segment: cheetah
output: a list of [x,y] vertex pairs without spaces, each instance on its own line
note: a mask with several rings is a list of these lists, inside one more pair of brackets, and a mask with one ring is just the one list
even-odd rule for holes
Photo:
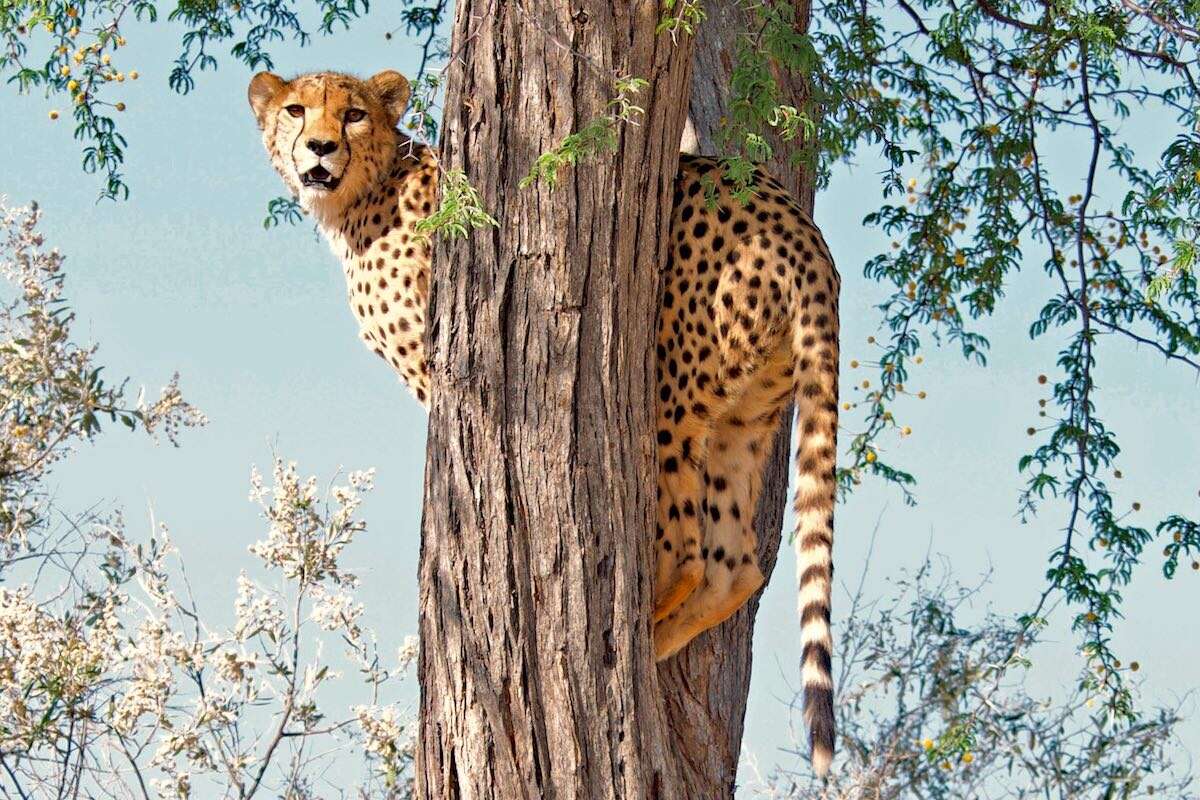
[[[762,170],[754,171],[749,202],[739,202],[717,159],[682,154],[675,186],[669,253],[663,278],[656,353],[658,480],[653,638],[656,659],[670,658],[697,635],[727,619],[763,586],[753,522],[765,463],[775,435],[792,402],[797,408],[799,436],[795,501],[805,711],[815,772],[825,774],[833,753],[830,609],[839,346],[838,303],[840,280],[820,231],[781,184]],[[307,73],[289,81],[266,71],[253,76],[247,93],[273,166],[323,233],[344,267],[350,304],[366,345],[390,364],[427,410],[430,402],[430,377],[424,344],[431,250],[415,227],[437,204],[437,166],[431,152],[396,129],[409,97],[409,83],[396,71],[383,71],[366,80],[335,72]]]

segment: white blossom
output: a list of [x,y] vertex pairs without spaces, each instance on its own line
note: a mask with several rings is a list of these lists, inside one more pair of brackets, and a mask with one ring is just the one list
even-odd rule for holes
[[374,796],[381,781],[394,799],[407,784],[409,728],[383,699],[394,673],[381,666],[375,633],[366,627],[356,577],[343,563],[347,550],[367,526],[356,514],[373,483],[374,471],[353,471],[327,490],[284,459],[275,460],[269,481],[254,470],[249,495],[262,509],[266,533],[249,548],[254,557],[237,576],[231,616],[203,612],[194,599],[181,565],[186,553],[204,555],[197,542],[174,543],[166,525],[154,523],[146,533],[132,532],[119,510],[99,508],[75,515],[57,505],[46,486],[53,469],[112,418],[178,445],[180,430],[204,423],[204,416],[184,400],[175,375],[156,401],[125,402],[124,385],[101,382],[96,346],[80,346],[72,340],[72,315],[64,296],[63,256],[42,246],[36,210],[9,209],[0,202],[0,269],[12,291],[0,301],[0,751],[5,757],[6,791],[23,786],[14,796],[44,797],[41,787],[79,786],[78,796],[141,797],[144,788],[161,798],[258,797],[313,798],[333,754],[365,758],[357,795]]

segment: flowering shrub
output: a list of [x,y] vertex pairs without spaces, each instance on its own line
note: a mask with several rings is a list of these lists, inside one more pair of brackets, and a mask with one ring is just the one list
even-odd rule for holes
[[[355,597],[358,580],[341,562],[347,548],[367,526],[356,516],[363,496],[372,487],[372,471],[352,472],[325,493],[284,459],[275,459],[269,480],[253,471],[249,498],[261,507],[267,533],[250,546],[247,567],[238,578],[232,625],[215,625],[190,596],[178,551],[164,525],[143,537],[130,532],[119,511],[93,511],[80,515],[56,506],[44,484],[53,466],[100,433],[103,420],[116,421],[177,444],[181,429],[203,424],[204,416],[183,398],[175,377],[156,402],[126,401],[125,386],[102,382],[95,347],[81,347],[71,338],[72,313],[64,297],[63,257],[42,247],[37,210],[0,206],[5,235],[0,265],[16,295],[0,309],[0,787],[13,797],[284,797],[290,800],[350,793],[349,781],[330,788],[320,775],[348,751],[366,760],[354,790],[362,797],[410,797],[411,722],[385,695],[416,657],[416,644],[407,640],[396,655],[383,655]],[[358,687],[359,703],[344,708],[328,701],[326,686]]]
[[[781,768],[756,777],[753,795],[781,800],[905,800],[909,798],[995,800],[1002,798],[1091,798],[1192,797],[1193,782],[1175,730],[1184,717],[1178,709],[1158,709],[1133,721],[1108,714],[1102,687],[1085,682],[1039,697],[1024,683],[1036,646],[1021,623],[969,608],[982,587],[965,587],[938,575],[928,559],[916,573],[898,581],[890,595],[872,604],[854,596],[839,646],[837,688],[838,757],[828,782],[815,789],[807,767],[807,749],[801,729],[794,730],[792,751],[801,768]],[[1132,692],[1139,663],[1117,664]]]

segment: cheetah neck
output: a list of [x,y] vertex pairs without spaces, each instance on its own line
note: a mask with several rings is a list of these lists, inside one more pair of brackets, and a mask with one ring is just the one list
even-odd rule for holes
[[385,176],[346,208],[338,218],[321,227],[332,249],[342,263],[347,285],[349,303],[360,328],[360,336],[372,351],[388,362],[423,404],[428,402],[428,379],[423,345],[431,252],[428,240],[417,232],[416,224],[429,215],[436,202],[436,166],[428,149],[400,141]]

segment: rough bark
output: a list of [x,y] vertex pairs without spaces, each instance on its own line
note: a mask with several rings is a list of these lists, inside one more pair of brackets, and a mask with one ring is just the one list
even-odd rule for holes
[[[682,798],[717,798],[733,796],[750,680],[753,627],[761,595],[755,595],[740,611],[723,624],[697,638],[675,658],[660,666],[659,677],[675,747],[681,761]],[[717,135],[728,107],[729,76],[733,69],[737,36],[749,29],[749,19],[737,0],[718,0],[704,3],[708,18],[699,29],[694,49],[688,131],[694,138],[695,153],[710,154],[721,153]],[[790,409],[767,464],[755,521],[761,570],[770,581],[780,544],[791,465],[789,450],[793,416]],[[777,157],[767,167],[789,188],[811,214],[815,192],[812,178],[788,162],[787,156],[795,147],[774,141]],[[776,74],[782,90],[798,107],[805,90],[799,75]],[[811,6],[807,0],[795,1],[797,23],[807,28]]]
[[[416,765],[418,798],[566,799],[683,797],[653,662],[648,621],[652,600],[651,546],[654,508],[653,341],[658,285],[689,80],[690,39],[655,35],[659,3],[552,0],[535,3],[463,0],[457,4],[444,124],[443,167],[465,171],[500,225],[440,249],[434,261],[430,335],[433,381],[420,573],[421,703]],[[637,126],[622,126],[618,152],[564,173],[559,187],[517,188],[536,156],[605,111],[613,77],[633,75],[651,81],[637,100],[647,113]]]
[[[430,321],[433,382],[420,579],[422,697],[417,752],[418,798],[719,798],[732,796],[749,684],[751,632],[758,599],[656,671],[649,638],[654,491],[653,410],[653,336],[673,179],[687,96],[703,152],[718,152],[713,139],[725,106],[735,35],[746,26],[735,0],[713,0],[695,46],[694,79],[689,73],[690,40],[653,35],[661,4],[555,0],[533,4],[460,1],[457,6],[444,129],[443,167],[464,170],[501,226],[437,250]],[[637,75],[652,81],[638,101],[647,111],[639,126],[623,126],[618,154],[564,173],[559,189],[516,187],[537,155],[603,111],[614,75]],[[788,474],[790,421],[776,443],[757,517],[762,567],[769,577],[777,555]],[[812,183],[781,163],[772,168],[811,207]]]

